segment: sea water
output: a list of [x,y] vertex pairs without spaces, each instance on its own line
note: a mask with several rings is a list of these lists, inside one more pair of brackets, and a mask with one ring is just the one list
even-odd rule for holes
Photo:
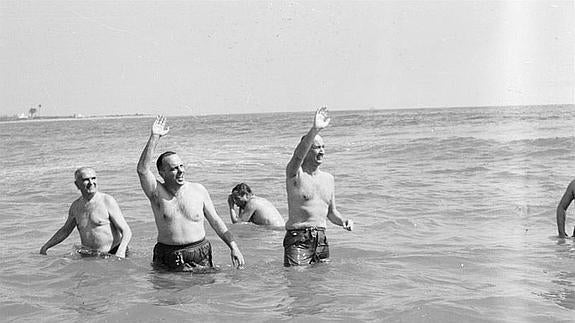
[[[311,127],[314,112],[168,117],[169,134],[160,141],[155,154],[168,150],[176,151],[186,163],[186,179],[206,186],[218,212],[235,235],[247,264],[241,271],[232,267],[228,249],[206,222],[207,237],[212,242],[215,262],[221,271],[210,274],[170,273],[153,270],[151,260],[157,232],[150,206],[139,185],[135,166],[148,138],[154,117],[85,119],[0,123],[0,321],[80,321],[101,322],[214,321],[477,322],[575,322],[575,245],[573,239],[558,239],[555,217],[558,202],[575,174],[575,107],[571,105],[402,110],[332,111],[330,126],[321,132],[326,146],[326,158],[321,168],[335,176],[337,209],[356,223],[352,233],[328,222],[331,263],[307,267],[283,268],[283,232],[247,224],[231,224],[226,201],[232,187],[241,181],[250,184],[255,194],[269,199],[286,218],[285,168],[301,136]],[[74,250],[80,239],[76,232],[42,256],[38,249],[63,225],[71,202],[80,195],[73,182],[73,171],[83,165],[97,169],[99,190],[115,196],[133,232],[129,258],[80,258]],[[573,233],[575,214],[575,205],[567,211],[567,233]]]

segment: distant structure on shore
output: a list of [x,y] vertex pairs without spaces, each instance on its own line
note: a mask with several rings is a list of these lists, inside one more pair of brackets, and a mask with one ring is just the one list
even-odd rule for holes
[[37,115],[38,114],[41,107],[41,104],[39,104],[37,108],[35,107],[30,108],[29,111],[29,117],[30,119],[34,119]]

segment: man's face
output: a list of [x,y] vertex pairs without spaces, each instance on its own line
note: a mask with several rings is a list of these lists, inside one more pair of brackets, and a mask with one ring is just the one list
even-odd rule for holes
[[90,168],[86,168],[79,171],[76,177],[75,184],[84,196],[85,195],[95,194],[97,191],[97,181],[96,172]]
[[314,139],[314,141],[307,154],[306,157],[307,160],[319,165],[319,164],[323,163],[325,151],[325,148],[323,140],[318,134]]
[[240,196],[238,192],[233,192],[232,195],[233,200],[235,204],[239,206],[241,208],[245,208],[246,205],[249,198],[247,195],[248,194],[241,195]]
[[167,156],[163,158],[163,170],[159,173],[167,184],[172,184],[183,185],[185,182],[184,176],[185,168],[181,159],[177,154]]

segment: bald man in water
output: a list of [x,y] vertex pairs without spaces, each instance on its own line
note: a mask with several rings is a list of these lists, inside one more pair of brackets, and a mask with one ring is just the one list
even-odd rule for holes
[[325,233],[326,217],[333,223],[342,227],[346,230],[351,231],[353,227],[353,221],[342,217],[336,207],[334,189],[334,177],[330,174],[319,169],[324,160],[325,153],[323,140],[319,133],[322,129],[328,126],[330,119],[327,112],[327,108],[323,107],[316,111],[313,125],[307,134],[303,136],[286,168],[286,185],[288,200],[288,220],[285,225],[286,233],[283,243],[284,247],[284,266],[293,266],[310,264],[326,261],[329,257],[329,249]]
[[[565,230],[566,212],[568,208],[571,203],[575,198],[575,180],[573,180],[568,186],[559,203],[557,207],[556,214],[557,226],[558,230],[559,238],[567,238],[569,237]],[[575,227],[572,235],[575,237]]]
[[45,255],[48,249],[60,243],[67,238],[76,226],[80,235],[82,247],[79,251],[85,255],[113,254],[120,258],[125,258],[129,241],[131,240],[132,233],[115,199],[109,195],[98,191],[96,172],[93,168],[83,167],[75,170],[75,185],[81,191],[81,196],[72,203],[67,220],[61,228],[42,246],[40,253]]

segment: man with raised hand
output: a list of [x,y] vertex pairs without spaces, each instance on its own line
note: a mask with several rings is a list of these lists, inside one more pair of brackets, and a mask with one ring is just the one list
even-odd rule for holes
[[208,267],[213,268],[211,243],[205,238],[204,219],[208,221],[219,237],[227,244],[231,251],[232,264],[240,269],[244,264],[244,259],[233,236],[217,213],[207,190],[203,185],[185,181],[184,176],[186,172],[183,162],[176,153],[169,151],[165,152],[158,157],[156,165],[163,182],[157,181],[151,170],[152,156],[160,138],[168,133],[169,129],[164,116],[158,116],[152,127],[150,137],[142,153],[137,166],[137,170],[143,191],[150,201],[158,231],[157,242],[154,248],[153,260],[155,264],[162,265],[171,270],[184,271],[191,271]]
[[319,134],[321,130],[328,126],[330,119],[327,112],[327,108],[323,107],[316,111],[313,125],[307,134],[303,136],[286,168],[286,185],[288,200],[288,220],[286,224],[286,234],[283,241],[284,251],[284,266],[292,266],[310,264],[326,261],[329,257],[329,249],[325,233],[326,218],[335,224],[341,226],[350,232],[354,226],[352,220],[343,219],[336,207],[334,189],[334,177],[330,174],[319,169],[324,160],[325,149],[323,140]]
[[112,196],[98,191],[96,172],[93,168],[83,167],[75,170],[75,185],[81,191],[81,196],[74,201],[70,207],[68,218],[64,224],[41,248],[40,253],[45,255],[48,249],[60,243],[67,238],[76,226],[80,235],[82,248],[77,251],[84,255],[90,255],[113,254],[120,258],[124,258],[132,235],[130,228],[126,222],[116,200]]

